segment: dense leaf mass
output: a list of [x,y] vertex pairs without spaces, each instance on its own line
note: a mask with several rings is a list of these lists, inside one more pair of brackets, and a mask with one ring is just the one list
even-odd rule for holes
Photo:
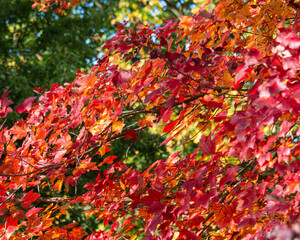
[[[1,157],[0,176],[0,234],[3,239],[140,239],[293,239],[300,234],[299,200],[300,180],[299,137],[300,83],[299,76],[300,38],[298,34],[298,5],[292,1],[274,0],[241,1],[237,0],[224,0],[219,3],[213,11],[200,10],[196,15],[167,20],[160,28],[152,29],[146,25],[138,25],[136,30],[121,24],[115,38],[105,44],[106,54],[88,73],[79,73],[74,81],[63,86],[56,84],[36,99],[32,98],[26,99],[15,111],[28,113],[27,119],[20,119],[11,129],[2,125],[0,136],[0,153]],[[110,154],[111,144],[116,141],[130,141],[134,145],[141,133],[148,127],[168,136],[161,144],[171,144],[188,129],[194,128],[194,135],[187,139],[187,144],[197,140],[197,146],[190,151],[184,150],[171,152],[166,159],[159,159],[146,170],[142,172],[126,165],[126,161]],[[71,206],[81,204],[86,219],[95,216],[102,226],[88,233],[75,220],[70,224],[57,223]],[[2,119],[12,110],[7,91],[0,101]],[[84,192],[77,189],[83,176],[91,171],[96,172],[98,177],[84,184]],[[139,118],[135,125],[128,121],[135,117]]]

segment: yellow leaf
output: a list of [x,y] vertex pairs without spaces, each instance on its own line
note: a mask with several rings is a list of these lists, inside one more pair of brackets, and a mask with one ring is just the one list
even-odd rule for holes
[[102,145],[99,150],[100,155],[102,156],[106,153],[105,149],[106,151],[106,145]]
[[127,189],[126,188],[126,187],[122,181],[120,181],[120,185],[123,190]]
[[48,210],[55,204],[52,203],[50,204],[49,204],[45,210],[44,211],[44,212],[48,212]]
[[59,191],[60,192],[62,187],[63,181],[63,179],[58,179],[60,180],[57,180],[54,186],[54,191]]
[[176,240],[179,236],[181,234],[177,231],[176,231],[173,236],[172,240]]
[[135,235],[134,235],[129,239],[131,240],[135,240],[137,237],[136,233]]
[[112,127],[112,131],[116,133],[117,134],[121,133],[124,126],[124,123],[121,121],[117,121],[113,123]]

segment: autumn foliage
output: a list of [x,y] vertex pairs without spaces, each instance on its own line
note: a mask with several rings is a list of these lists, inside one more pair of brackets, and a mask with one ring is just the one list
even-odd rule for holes
[[[24,116],[10,128],[3,123],[0,134],[0,234],[2,239],[291,239],[300,235],[300,149],[299,145],[300,75],[300,46],[298,5],[294,1],[274,0],[241,1],[237,0],[220,1],[213,11],[200,10],[195,16],[166,20],[164,25],[155,29],[140,24],[135,30],[121,25],[115,37],[102,48],[106,50],[105,56],[88,72],[78,72],[76,80],[63,86],[53,84],[49,91],[41,92],[39,96],[26,99],[21,105],[14,107],[9,99],[9,92],[5,91],[0,101],[0,116],[5,119],[6,114],[14,110]],[[191,152],[173,152],[165,159],[159,159],[143,173],[128,166],[122,160],[110,154],[111,144],[116,141],[136,141],[141,131],[154,127],[167,137],[162,144],[170,144],[187,129],[194,127],[194,135],[187,139],[187,144],[197,138],[197,147]],[[75,222],[61,227],[56,223],[72,204],[80,204],[87,220],[92,214],[105,225],[105,230],[96,229],[90,235]],[[96,180],[84,185],[85,193],[80,195],[73,192],[85,173],[93,170],[97,176]],[[43,196],[43,188],[50,188],[57,196]],[[128,122],[134,117],[141,118],[134,124]]]

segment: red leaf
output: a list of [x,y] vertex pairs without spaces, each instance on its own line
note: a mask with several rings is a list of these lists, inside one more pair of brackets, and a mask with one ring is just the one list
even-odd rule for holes
[[245,216],[242,221],[238,224],[238,228],[239,230],[243,229],[246,225],[248,225],[252,227],[255,225],[256,221],[257,220],[250,216]]
[[262,57],[261,56],[261,55],[257,49],[250,49],[250,50],[247,54],[245,58],[246,58],[246,64],[247,66],[252,65],[257,65],[258,63],[258,58]]
[[146,232],[147,230],[146,236],[146,240],[150,233],[151,236],[152,235],[154,234],[157,228],[157,225],[161,223],[163,218],[162,215],[162,211],[157,211],[159,212],[156,212],[152,219],[149,220],[146,227]]
[[166,54],[166,56],[170,62],[171,64],[175,65],[184,61],[185,61],[186,57],[182,54],[178,53],[171,53],[169,54],[170,53]]
[[6,194],[5,188],[4,187],[0,185],[0,202],[1,202],[6,198],[4,198]]
[[164,206],[160,201],[153,201],[151,205],[149,206],[148,213],[153,213],[164,210],[166,208],[165,204]]
[[214,117],[215,122],[220,122],[227,118],[227,112],[221,112]]
[[252,68],[250,68],[246,65],[242,65],[238,67],[236,71],[237,73],[236,72],[235,83],[234,88],[237,89],[238,85],[245,79],[248,77],[248,73],[252,71]]
[[30,111],[31,108],[34,100],[35,100],[36,97],[30,97],[26,99],[16,108],[16,110],[18,113],[22,113],[26,111]]
[[32,189],[31,191],[30,191],[23,197],[22,202],[22,207],[26,209],[29,209],[31,205],[31,203],[35,201],[35,200],[39,198],[40,194],[34,193]]
[[200,141],[199,144],[200,149],[203,153],[204,155],[208,155],[216,153],[215,152],[215,141],[213,140],[211,140],[211,135],[207,136],[203,136]]
[[76,184],[75,178],[72,176],[68,176],[66,180],[66,183],[68,183],[72,185],[73,186],[77,185]]
[[9,96],[10,91],[6,89],[3,93],[0,100],[0,118],[4,118],[7,114],[8,113],[12,112],[12,109],[9,107],[8,106],[14,103],[12,101],[7,99],[8,94]]
[[168,46],[168,44],[166,40],[164,39],[166,38],[161,37],[160,42],[160,46],[164,46],[164,47]]
[[11,91],[10,92],[7,88],[5,91],[4,89],[3,95],[2,93],[1,99],[6,99]]
[[296,32],[300,32],[300,21],[298,20],[299,21],[295,21],[294,25],[293,23],[293,28]]
[[26,217],[28,217],[28,218],[33,215],[35,215],[40,212],[43,208],[35,208],[35,207],[31,209],[26,213]]
[[119,72],[117,72],[113,75],[112,79],[113,83],[117,89],[122,83],[122,79]]
[[197,240],[198,238],[196,234],[191,231],[185,229],[181,229],[180,232],[180,234],[178,239],[184,239]]
[[128,71],[121,69],[120,72],[116,72],[113,76],[112,78],[113,84],[117,87],[118,87],[124,82],[129,82],[131,79],[131,75],[132,75],[130,71]]
[[140,182],[137,182],[133,183],[130,187],[130,194],[132,194],[138,190],[140,185]]
[[176,125],[179,119],[176,120],[168,124],[164,127],[163,132],[167,133],[171,131]]
[[136,131],[134,130],[127,129],[126,131],[125,140],[132,139],[134,143],[135,141],[136,143],[138,136],[137,138]]
[[298,49],[300,46],[300,36],[298,36],[294,31],[293,33],[292,29],[286,28],[283,28],[279,29],[280,33],[275,40],[277,42],[286,47],[288,47],[291,49]]
[[62,3],[61,6],[61,8],[69,8],[70,4],[71,3]]
[[39,94],[43,94],[45,92],[45,88],[43,87],[37,87],[33,88],[33,91]]
[[148,195],[142,198],[141,201],[144,205],[149,206],[155,201],[160,201],[162,197],[162,193],[161,192],[154,189],[149,189],[148,191]]
[[122,81],[127,82],[129,82],[131,79],[131,75],[132,75],[130,71],[128,71],[121,69],[120,72],[120,76],[122,80]]
[[238,166],[235,166],[228,168],[225,173],[225,177],[222,178],[220,182],[220,186],[224,187],[224,185],[226,182],[230,182],[234,180],[235,180],[235,174],[239,168]]

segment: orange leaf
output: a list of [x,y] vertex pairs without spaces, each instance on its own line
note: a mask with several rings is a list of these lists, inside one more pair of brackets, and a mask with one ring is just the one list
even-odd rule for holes
[[195,21],[193,18],[194,17],[188,16],[184,16],[180,17],[180,27],[184,28],[185,31],[190,32],[192,29],[194,25]]
[[106,153],[110,151],[111,150],[108,146],[104,145],[102,145],[99,150],[98,153],[99,154],[102,156]]
[[157,120],[156,119],[156,117],[152,115],[148,115],[144,118],[139,120],[139,127],[141,127],[145,125],[149,127],[153,127],[154,125],[153,121]]
[[116,134],[121,133],[124,126],[124,123],[121,121],[117,121],[113,123],[112,127],[112,131],[116,133]]
[[99,167],[103,165],[104,163],[111,164],[114,162],[112,161],[118,157],[116,156],[110,156],[106,157],[100,164],[98,164]]
[[58,179],[60,180],[57,180],[55,184],[53,189],[55,190],[53,191],[59,191],[60,192],[62,187],[63,181],[63,179]]
[[27,133],[28,126],[26,122],[22,119],[18,121],[16,125],[14,125],[10,130],[9,129],[10,133],[14,134],[15,139],[21,139],[25,137],[26,137]]

